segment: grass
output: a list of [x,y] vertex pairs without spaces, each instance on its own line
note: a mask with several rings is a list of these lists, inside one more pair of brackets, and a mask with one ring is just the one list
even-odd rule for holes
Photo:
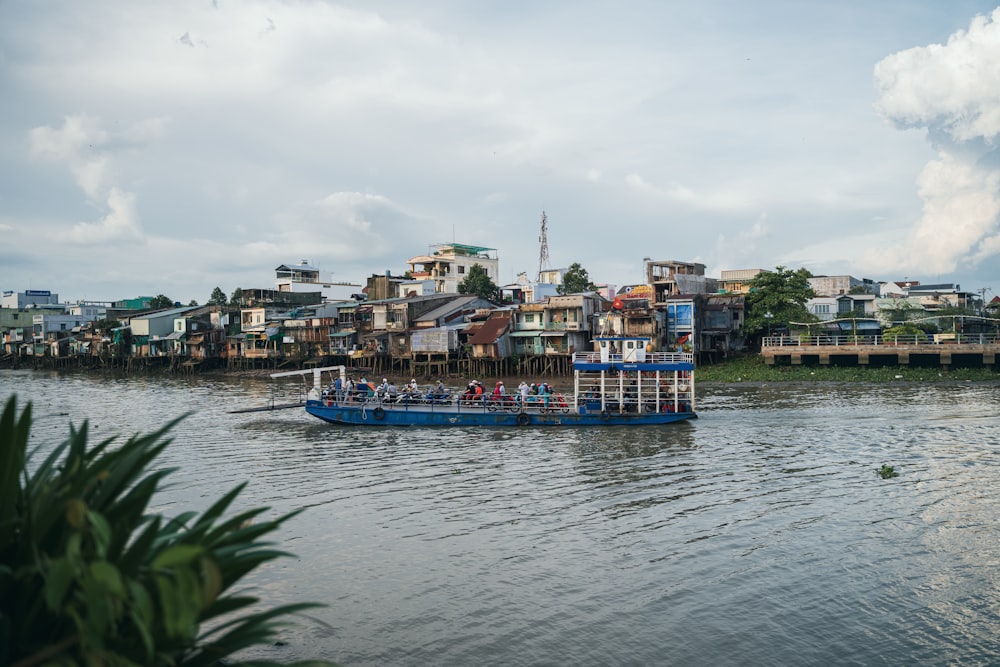
[[697,373],[699,383],[713,382],[724,383],[751,382],[840,382],[885,383],[889,382],[1000,381],[1000,372],[992,367],[954,367],[947,369],[940,367],[890,366],[874,367],[837,365],[783,365],[767,366],[762,356],[752,355],[734,358],[720,363],[698,366]]

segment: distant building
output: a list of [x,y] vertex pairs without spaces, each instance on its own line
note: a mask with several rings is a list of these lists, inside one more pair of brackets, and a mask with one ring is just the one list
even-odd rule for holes
[[860,279],[847,275],[837,276],[815,276],[808,279],[808,283],[817,296],[833,297],[859,291],[858,288],[864,288],[866,292],[873,294],[877,291],[873,281]]
[[496,282],[499,274],[499,262],[496,249],[455,243],[433,245],[429,247],[429,254],[412,257],[407,261],[411,277],[416,280],[429,279],[433,281],[435,293],[443,293],[458,294],[458,285],[468,276],[472,267],[477,264],[481,266],[492,281]]
[[140,296],[133,299],[126,299],[115,301],[113,305],[115,310],[134,311],[149,310],[154,297],[148,296]]
[[58,295],[47,290],[27,290],[24,292],[18,292],[11,290],[5,290],[2,295],[2,301],[0,301],[0,307],[15,309],[24,309],[29,306],[58,305]]
[[547,282],[534,282],[530,280],[525,272],[520,272],[514,282],[500,287],[501,293],[504,300],[517,304],[537,302],[558,294],[558,284]]
[[83,302],[82,301],[75,304],[66,306],[66,312],[71,315],[80,316],[85,318],[89,321],[97,320],[106,317],[108,307],[107,303]]
[[353,298],[362,292],[362,285],[357,283],[322,280],[318,269],[309,265],[308,260],[302,260],[298,265],[283,264],[275,269],[276,275],[275,285],[278,292],[304,293],[320,292],[323,301],[340,301]]
[[725,270],[721,271],[720,280],[720,289],[726,293],[739,294],[748,294],[751,281],[762,272],[762,269],[756,268],[754,269],[747,269]]
[[652,302],[656,304],[665,303],[669,298],[684,295],[704,294],[716,292],[718,288],[718,279],[705,276],[705,265],[701,263],[671,261],[646,261],[647,283],[653,291]]

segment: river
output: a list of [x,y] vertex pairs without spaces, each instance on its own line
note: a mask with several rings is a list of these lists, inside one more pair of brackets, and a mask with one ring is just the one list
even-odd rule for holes
[[[229,410],[297,398],[298,385],[256,379],[196,378],[108,378],[26,371],[0,371],[0,393],[34,403],[33,443],[44,449],[66,437],[69,424],[89,419],[93,438],[149,431],[186,412],[161,463],[178,467],[156,508],[167,514],[203,509],[226,490],[249,479],[240,507],[267,505],[275,513],[306,507],[277,537],[294,556],[271,563],[251,578],[252,589],[270,604],[309,600],[327,604],[282,633],[280,645],[257,650],[254,656],[283,661],[322,657],[347,665],[802,665],[997,664],[1000,660],[1000,513],[996,496],[1000,483],[1000,384],[792,385],[720,385],[699,387],[699,420],[660,427],[569,429],[371,429],[331,427],[295,409],[232,415]],[[875,471],[886,463],[900,476],[883,480]]]

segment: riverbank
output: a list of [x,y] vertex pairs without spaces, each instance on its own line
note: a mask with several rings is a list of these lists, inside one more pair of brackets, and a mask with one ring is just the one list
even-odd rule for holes
[[[872,383],[972,381],[977,382],[1000,382],[1000,369],[993,367],[952,367],[948,369],[938,366],[886,366],[876,367],[837,365],[782,365],[768,366],[760,354],[729,358],[719,363],[698,365],[696,375],[698,384],[726,384],[748,382],[789,382],[802,383],[847,382]],[[271,373],[287,369],[255,369],[218,367],[187,374],[164,368],[146,368],[129,373],[117,368],[37,368],[21,367],[20,370],[120,376],[165,375],[189,375],[193,377],[217,377],[270,379]],[[439,378],[450,387],[463,387],[470,379],[480,379],[491,391],[497,380],[503,380],[509,390],[516,387],[522,379],[529,383],[547,382],[562,392],[571,390],[573,382],[572,376],[508,377],[472,377],[450,374]],[[375,377],[370,369],[352,368],[348,371],[356,377]],[[439,377],[417,377],[421,385],[433,384]],[[410,377],[390,377],[399,386],[409,381]],[[0,368],[17,369],[1,364]]]
[[992,367],[952,367],[947,369],[937,366],[885,366],[879,367],[824,365],[782,365],[768,366],[762,356],[751,356],[732,358],[721,363],[698,366],[696,375],[698,383],[779,382],[859,382],[868,383],[961,381],[1000,382],[1000,371]]

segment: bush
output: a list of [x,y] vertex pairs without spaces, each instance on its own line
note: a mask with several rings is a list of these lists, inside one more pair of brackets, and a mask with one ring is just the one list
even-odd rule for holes
[[171,519],[148,513],[147,506],[170,469],[155,469],[151,466],[170,441],[166,436],[179,418],[153,434],[133,437],[118,447],[113,437],[88,448],[88,424],[70,428],[69,437],[31,471],[27,470],[31,404],[18,417],[15,397],[10,398],[0,418],[0,664],[27,667],[34,665],[211,665],[247,647],[273,641],[281,617],[318,605],[296,604],[248,613],[260,600],[234,590],[234,585],[259,565],[286,554],[260,540],[298,512],[255,522],[268,508],[258,508],[222,518],[244,485],[227,493],[199,516],[192,511]]

